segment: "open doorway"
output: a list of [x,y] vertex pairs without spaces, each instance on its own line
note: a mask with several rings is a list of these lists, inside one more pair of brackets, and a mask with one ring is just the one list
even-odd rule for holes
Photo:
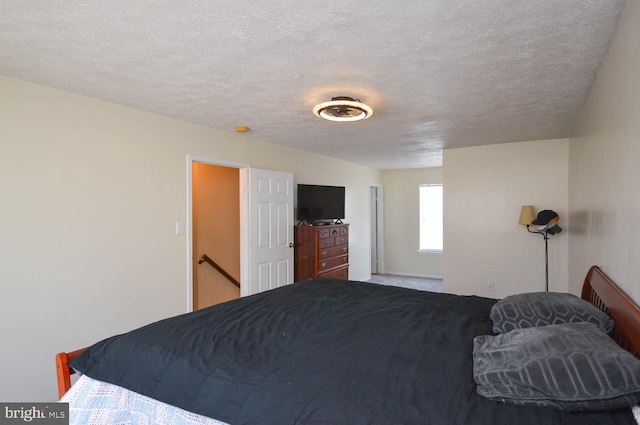
[[197,310],[240,297],[240,177],[239,168],[192,162],[192,191],[193,301],[193,309]]
[[247,240],[246,225],[240,225],[247,221],[246,180],[247,164],[238,163],[197,156],[187,155],[187,220],[188,238],[187,243],[188,271],[187,304],[188,312],[240,297],[240,290],[236,283],[241,285],[247,275]]

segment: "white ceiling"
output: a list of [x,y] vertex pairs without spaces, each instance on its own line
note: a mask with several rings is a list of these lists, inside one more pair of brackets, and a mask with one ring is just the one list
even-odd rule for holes
[[[443,149],[506,142],[568,137],[616,27],[625,0],[441,0],[423,1],[378,0],[271,1],[119,0],[0,0],[0,74],[27,80],[230,132],[239,124],[252,128],[248,135],[265,141],[383,169],[441,166]],[[352,96],[374,107],[373,117],[357,123],[334,123],[314,117],[311,107],[334,96]]]

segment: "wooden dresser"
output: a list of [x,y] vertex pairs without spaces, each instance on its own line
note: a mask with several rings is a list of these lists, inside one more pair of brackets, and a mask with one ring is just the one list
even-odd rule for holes
[[295,282],[318,277],[328,277],[348,280],[348,269],[349,263],[348,256],[349,224],[344,224],[315,226],[299,225],[294,227],[295,247]]

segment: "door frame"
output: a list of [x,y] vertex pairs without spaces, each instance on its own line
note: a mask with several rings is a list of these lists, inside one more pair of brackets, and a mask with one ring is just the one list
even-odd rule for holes
[[[376,238],[376,259],[377,261],[376,270],[378,274],[384,274],[384,238],[383,195],[383,185],[371,183],[369,187],[370,219],[370,237],[369,241],[370,245],[370,255],[372,254],[373,238]],[[375,191],[377,199],[371,196],[372,191]]]
[[187,215],[186,219],[187,247],[187,312],[193,312],[193,209],[193,163],[200,163],[209,165],[229,167],[239,169],[239,183],[240,229],[240,283],[242,288],[249,275],[249,215],[248,192],[248,174],[249,164],[224,160],[208,157],[188,154],[186,159],[187,171]]

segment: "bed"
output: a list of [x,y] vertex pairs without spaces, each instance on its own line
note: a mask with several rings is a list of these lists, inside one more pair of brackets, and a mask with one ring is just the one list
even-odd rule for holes
[[[516,332],[495,333],[494,307],[504,300],[427,292],[333,279],[313,279],[168,319],[99,342],[86,349],[56,355],[59,390],[62,400],[70,403],[71,423],[102,423],[267,424],[511,424],[636,424],[628,400],[640,400],[640,390],[625,390],[626,406],[602,407],[572,411],[572,404],[556,407],[511,400],[502,396],[493,399],[478,394],[486,376],[478,373],[478,364],[484,363],[478,346]],[[640,309],[595,265],[587,272],[581,297],[612,319],[609,335],[635,362],[640,352]],[[83,375],[70,391],[70,375],[76,369]],[[533,331],[571,325],[555,324],[535,327]],[[640,378],[634,368],[628,387]],[[592,323],[575,325],[596,328]]]

